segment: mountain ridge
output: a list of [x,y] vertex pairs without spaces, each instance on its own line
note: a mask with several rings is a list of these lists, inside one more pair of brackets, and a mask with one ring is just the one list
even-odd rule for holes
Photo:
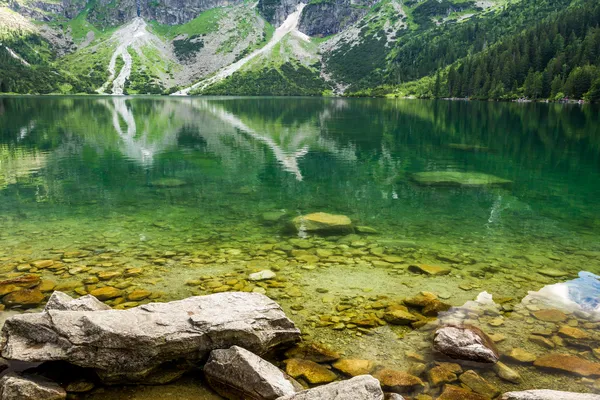
[[[243,0],[12,0],[0,2],[0,67],[0,92],[31,93],[179,94],[284,95],[339,95],[451,97],[447,88],[449,67],[467,65],[470,58],[483,53],[498,43],[509,40],[542,20],[567,15],[579,5],[593,5],[593,0],[407,0],[312,0],[302,3],[297,0],[259,0],[255,3]],[[506,88],[502,100],[525,95],[524,82],[519,81],[517,87]],[[293,28],[280,35],[281,26],[300,8]],[[586,95],[597,78],[594,70],[592,76]],[[439,84],[444,90],[435,90],[436,76]],[[588,62],[597,66],[600,61],[595,58]],[[584,65],[573,65],[571,70]]]

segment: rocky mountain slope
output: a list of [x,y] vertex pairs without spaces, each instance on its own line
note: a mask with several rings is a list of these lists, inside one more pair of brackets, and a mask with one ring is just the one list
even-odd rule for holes
[[311,0],[259,0],[255,2],[234,0],[0,0],[0,92],[33,93],[175,94],[304,95],[345,94],[360,93],[377,96],[382,87],[387,94],[399,85],[431,75],[514,34],[560,9],[565,9],[590,0]]

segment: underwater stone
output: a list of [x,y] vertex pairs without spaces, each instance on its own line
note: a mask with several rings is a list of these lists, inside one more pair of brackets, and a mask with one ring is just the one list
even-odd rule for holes
[[395,309],[386,312],[383,316],[383,319],[387,322],[394,325],[408,325],[414,322],[420,320],[416,316],[407,311],[400,309]]
[[449,171],[434,171],[430,172],[422,172],[412,174],[411,179],[420,185],[427,186],[458,187],[498,187],[510,185],[512,182],[508,180],[491,175],[481,173]]
[[600,395],[594,394],[569,392],[550,390],[529,390],[525,391],[504,393],[500,398],[502,400],[600,400]]
[[459,378],[460,382],[467,386],[475,392],[490,398],[496,397],[501,391],[495,386],[491,384],[472,370],[469,370],[461,374]]
[[543,309],[545,310],[540,310],[532,313],[534,317],[542,321],[547,322],[564,322],[567,318],[566,314],[559,310],[555,309]]
[[28,377],[20,376],[14,373],[9,373],[0,380],[0,399],[5,400],[61,400],[66,399],[67,394],[65,390],[56,383],[49,380],[38,377]]
[[44,300],[44,296],[40,290],[36,289],[23,289],[18,291],[12,292],[2,298],[2,302],[9,307],[14,307],[31,308],[36,306]]
[[377,379],[369,375],[363,375],[347,380],[333,383],[282,397],[276,400],[346,400],[350,399],[355,400],[383,400],[384,396],[383,392]]
[[408,267],[408,269],[410,272],[436,276],[450,274],[451,270],[447,268],[422,264],[413,264]]
[[519,373],[515,371],[503,363],[499,361],[494,366],[494,370],[500,378],[513,383],[517,384],[522,382],[522,378]]
[[[258,356],[238,346],[233,346],[228,349],[220,349],[212,351],[209,359],[204,368],[204,373],[210,386],[222,396],[231,400],[239,399],[274,400],[281,396],[296,393],[295,386],[283,372],[275,366]],[[297,382],[296,387],[302,388]]]
[[424,383],[420,378],[402,371],[400,371],[389,369],[380,369],[372,375],[377,379],[378,379],[383,390],[398,393],[405,393],[415,391],[424,388]]
[[436,400],[489,400],[489,398],[484,396],[456,386],[450,385],[446,385],[443,392],[441,394]]
[[428,371],[427,375],[429,382],[433,387],[438,386],[456,381],[458,378],[454,372],[442,365],[435,367]]
[[340,354],[334,351],[322,344],[313,342],[304,342],[285,352],[286,358],[299,358],[319,363],[336,361],[341,357]]
[[491,339],[482,331],[478,328],[471,326],[444,326],[437,329],[434,335],[433,346],[434,351],[439,353],[454,360],[482,364],[494,364],[499,360],[499,355],[495,345]]
[[372,371],[375,365],[372,361],[368,360],[356,359],[342,359],[332,364],[334,368],[343,373],[350,376],[356,376],[368,374]]
[[6,280],[0,282],[0,296],[16,291],[23,289],[27,289],[32,288],[38,285],[41,281],[39,276],[29,274],[31,275],[25,275],[10,279]]
[[95,297],[99,300],[103,301],[112,299],[118,297],[122,295],[122,291],[114,287],[107,286],[107,287],[98,288],[91,291],[90,294]]
[[291,377],[296,378],[302,377],[312,384],[319,384],[332,382],[337,379],[337,375],[327,368],[312,361],[301,359],[289,359],[284,361],[286,365],[286,373],[290,375]]
[[540,357],[535,360],[534,365],[539,368],[544,368],[566,372],[582,376],[600,376],[600,364],[588,361],[582,358],[573,355],[561,354],[549,354]]
[[280,345],[295,342],[300,338],[300,332],[277,304],[264,295],[249,293],[223,293],[206,296],[192,297],[183,300],[166,303],[152,303],[125,310],[77,311],[47,310],[40,313],[20,314],[8,318],[2,330],[0,342],[1,353],[6,359],[33,362],[61,360],[86,368],[93,368],[106,382],[139,381],[149,374],[154,368],[165,362],[177,360],[196,361],[202,360],[211,350],[240,345],[257,354],[262,354]]
[[519,348],[513,348],[506,356],[515,361],[523,363],[531,363],[535,361],[537,357],[536,355],[530,353],[523,349]]
[[347,216],[330,214],[321,212],[315,213],[296,217],[292,220],[292,224],[297,232],[318,233],[348,233],[353,231],[352,222]]
[[251,281],[259,281],[272,279],[276,277],[276,273],[270,270],[263,270],[258,272],[250,274],[248,278]]

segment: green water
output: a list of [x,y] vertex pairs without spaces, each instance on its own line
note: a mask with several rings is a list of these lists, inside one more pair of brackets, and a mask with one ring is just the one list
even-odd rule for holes
[[[308,337],[330,344],[349,356],[371,359],[390,367],[411,368],[404,354],[408,349],[428,354],[428,331],[388,325],[365,330],[323,324],[320,316],[345,316],[335,306],[346,303],[363,315],[373,311],[369,302],[410,297],[423,290],[434,292],[456,307],[486,291],[497,297],[509,298],[514,308],[531,291],[576,277],[579,270],[600,274],[600,108],[589,106],[400,100],[276,98],[214,98],[0,97],[0,271],[5,278],[33,271],[75,296],[105,285],[116,286],[126,294],[136,289],[151,290],[153,300],[164,301],[221,290],[261,290],[280,303]],[[295,216],[319,211],[347,215],[355,225],[373,227],[379,234],[306,238],[299,245],[298,236],[285,230],[286,222]],[[550,351],[526,340],[530,331],[547,326],[522,309],[503,311],[504,325],[490,327],[487,315],[475,320],[489,332],[507,336],[498,344],[502,351],[521,346],[540,356]],[[430,171],[482,172],[512,181],[510,185],[492,188],[418,186],[412,174]],[[589,391],[593,388],[582,379],[511,364],[525,379],[520,386],[501,381],[495,375],[485,376],[503,389],[547,388]],[[407,271],[410,264],[428,264],[452,269],[451,275],[430,278]],[[103,271],[121,271],[141,267],[142,275],[84,284],[85,280]],[[277,272],[276,284],[256,284],[246,280],[249,273],[270,268]],[[26,265],[42,258],[64,263],[59,269],[29,269]],[[263,214],[281,211],[282,220],[266,224]],[[537,272],[550,269],[565,275],[553,278]],[[395,263],[377,263],[384,256],[397,256]],[[577,354],[582,349],[567,347],[558,352]],[[119,298],[107,302],[115,306],[128,300]],[[585,325],[573,317],[569,324]],[[63,252],[81,252],[66,258]]]

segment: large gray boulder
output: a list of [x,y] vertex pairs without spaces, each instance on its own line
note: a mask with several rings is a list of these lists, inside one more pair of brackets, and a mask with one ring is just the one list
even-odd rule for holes
[[[260,357],[238,346],[233,346],[228,349],[221,349],[212,351],[209,359],[204,368],[204,373],[210,386],[222,396],[232,400],[242,399],[255,400],[274,400],[282,396],[295,393],[296,389],[294,384],[288,376],[278,368]],[[296,383],[300,391],[302,386]]]
[[9,373],[0,379],[0,400],[61,400],[66,399],[67,394],[65,390],[57,384],[51,381],[37,377],[25,377],[17,375],[13,373]]
[[600,400],[600,395],[583,393],[566,392],[551,390],[526,390],[528,391],[510,392],[504,394],[499,398],[502,400],[571,400]]
[[45,307],[45,311],[51,310],[74,311],[93,311],[110,310],[111,308],[93,296],[88,295],[75,299],[65,293],[55,290],[49,299]]
[[300,332],[277,304],[262,294],[231,292],[189,298],[167,303],[150,303],[127,310],[78,311],[49,309],[39,313],[21,314],[8,318],[1,332],[0,343],[1,354],[5,359],[35,362],[63,360],[85,368],[94,368],[100,377],[107,382],[132,381],[141,380],[162,363],[176,360],[196,362],[205,359],[212,350],[240,345],[257,354],[262,354],[279,345],[297,341],[300,337]]
[[279,398],[278,400],[350,400],[384,400],[384,395],[380,386],[379,381],[370,375],[361,375],[348,380],[332,383],[285,396]]
[[499,359],[499,353],[493,341],[482,331],[478,328],[473,326],[448,326],[439,327],[434,334],[433,347],[434,351],[446,357],[459,362],[478,365],[493,365],[497,363]]

